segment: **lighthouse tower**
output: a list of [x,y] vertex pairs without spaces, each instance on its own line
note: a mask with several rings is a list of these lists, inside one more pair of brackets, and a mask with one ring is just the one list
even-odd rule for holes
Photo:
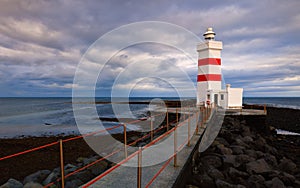
[[208,28],[206,32],[203,34],[205,41],[197,45],[198,59],[198,64],[197,87],[197,106],[203,105],[207,105],[209,103],[215,103],[213,104],[218,105],[219,98],[219,94],[221,90],[221,83],[222,79],[221,68],[221,59],[222,41],[215,41],[215,33],[212,28]]

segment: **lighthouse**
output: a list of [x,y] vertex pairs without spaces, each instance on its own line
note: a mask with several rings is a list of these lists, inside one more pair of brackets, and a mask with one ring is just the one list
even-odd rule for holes
[[221,41],[216,41],[215,36],[216,34],[211,27],[203,34],[204,38],[204,42],[197,45],[198,59],[198,64],[197,87],[197,106],[206,106],[210,104],[224,108],[242,108],[242,98],[243,88],[231,88],[229,83],[226,85],[226,89],[222,87],[222,78],[221,63],[222,65],[221,56],[221,52],[223,48],[223,45]]

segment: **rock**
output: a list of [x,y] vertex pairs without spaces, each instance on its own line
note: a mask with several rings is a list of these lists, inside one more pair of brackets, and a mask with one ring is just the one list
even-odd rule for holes
[[100,161],[88,168],[88,170],[90,170],[93,175],[98,175],[106,170],[106,169],[108,165],[109,164],[105,161]]
[[267,145],[267,143],[265,139],[259,135],[257,139],[254,141],[254,145],[258,150],[263,151],[264,151],[265,145]]
[[246,149],[244,153],[249,156],[254,158],[257,159],[257,152],[256,151],[251,149],[247,149],[247,151]]
[[285,188],[285,186],[283,182],[277,177],[274,178],[270,181],[265,182],[265,184],[267,187],[274,188]]
[[85,183],[83,182],[82,181],[78,179],[73,179],[75,180],[67,181],[65,184],[65,188],[73,188],[78,187],[83,184]]
[[278,169],[279,169],[288,173],[292,174],[297,170],[297,166],[294,162],[289,159],[285,158],[284,158],[280,160],[280,164],[278,165]]
[[241,164],[248,163],[252,161],[255,161],[255,158],[249,156],[244,154],[242,154],[237,156],[236,157],[236,162],[240,163]]
[[270,180],[274,178],[275,177],[279,177],[280,171],[274,170],[272,170],[267,172],[261,173],[262,177],[263,175],[266,180]]
[[232,150],[231,149],[226,147],[223,145],[218,145],[217,148],[217,150],[220,154],[225,155],[231,155],[232,154]]
[[47,177],[42,183],[44,186],[47,185],[52,182],[56,181],[60,176],[60,172],[57,170],[52,170],[54,171],[50,173]]
[[230,145],[225,139],[221,137],[218,137],[214,140],[216,141],[221,144],[222,144],[227,147],[231,146]]
[[26,183],[24,186],[24,188],[42,188],[44,187],[40,184],[39,183],[29,182],[30,183]]
[[31,182],[42,183],[43,181],[51,172],[50,170],[42,170],[38,171],[24,178],[23,183],[24,184]]
[[82,182],[86,182],[92,179],[94,176],[90,171],[86,170],[79,172],[74,175],[76,177],[73,179],[78,179],[82,181]]
[[267,153],[264,157],[265,160],[269,165],[273,166],[277,166],[278,165],[276,157],[272,155]]
[[215,183],[217,187],[218,188],[243,188],[246,186],[240,185],[234,185],[222,180],[218,179],[215,181]]
[[265,181],[264,177],[260,175],[252,175],[248,178],[247,182],[248,180],[249,187],[261,188],[265,187],[263,185]]
[[292,175],[285,172],[281,172],[279,175],[279,177],[283,182],[286,186],[287,185],[292,186],[296,180],[296,178]]
[[217,154],[208,154],[210,155],[206,155],[202,157],[201,156],[201,161],[203,165],[208,166],[213,166],[214,168],[218,168],[222,166],[223,165],[223,161],[221,157]]
[[231,145],[230,147],[232,151],[232,154],[236,155],[243,154],[244,154],[244,151],[245,147],[236,145]]
[[23,188],[23,184],[20,182],[12,178],[10,178],[6,183],[0,186],[0,188]]
[[229,170],[229,172],[228,172],[231,178],[233,178],[233,179],[237,177],[249,177],[249,174],[245,172],[240,171],[234,168],[230,167]]
[[230,166],[238,167],[240,164],[236,162],[236,155],[224,155],[224,164]]
[[208,187],[212,188],[216,187],[214,182],[212,178],[205,173],[201,175],[199,175],[193,176],[192,180],[192,184],[197,186],[200,187]]
[[265,155],[266,154],[260,151],[256,151],[257,157],[258,158],[263,158]]
[[83,157],[80,157],[76,159],[76,162],[79,163],[83,163],[84,159],[87,159]]
[[97,159],[97,157],[92,157],[90,158],[84,158],[83,161],[83,165],[85,166],[91,163],[96,161]]
[[253,135],[249,127],[247,126],[243,126],[242,129],[242,136],[248,136],[252,137]]
[[242,146],[246,148],[249,148],[249,145],[247,144],[242,140],[238,138],[236,139],[235,140],[236,145]]
[[271,169],[268,164],[264,159],[258,159],[260,160],[253,161],[246,164],[246,169],[248,173],[253,174],[253,172],[259,174],[259,173],[263,173],[266,172],[271,171]]
[[225,180],[224,179],[224,175],[217,169],[213,168],[208,171],[208,175],[214,179],[214,180],[219,179]]
[[64,166],[64,169],[65,175],[70,173],[73,172],[78,169],[78,167],[74,165],[70,164],[68,164]]
[[253,141],[252,137],[248,136],[244,136],[246,137],[242,137],[241,140],[247,144],[254,142]]

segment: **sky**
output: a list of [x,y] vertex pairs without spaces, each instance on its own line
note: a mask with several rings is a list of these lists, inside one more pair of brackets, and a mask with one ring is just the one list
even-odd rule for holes
[[[84,81],[79,83],[73,83],[74,77],[80,63],[83,59],[89,61],[99,61],[99,54],[105,57],[105,51],[92,50],[91,45],[99,38],[115,29],[134,22],[153,21],[167,22],[184,28],[192,32],[201,39],[207,27],[213,27],[216,34],[216,40],[223,41],[222,60],[222,71],[224,81],[234,87],[244,87],[244,97],[278,97],[283,96],[300,97],[300,0],[279,1],[275,0],[248,1],[232,0],[217,1],[181,0],[170,1],[165,0],[155,1],[144,0],[136,1],[110,0],[79,1],[73,0],[1,0],[0,5],[0,97],[68,97],[72,95],[72,87],[85,91],[89,82],[90,74],[95,73],[95,62],[86,65],[84,69]],[[98,74],[95,92],[97,96],[109,96],[113,87],[119,92],[130,89],[131,96],[172,96],[179,88],[187,91],[187,95],[194,96],[194,88],[190,87],[191,82],[196,87],[197,67],[197,59],[188,59],[182,51],[168,45],[151,43],[141,43],[124,48],[113,55]],[[179,41],[183,39],[170,33],[163,33],[155,36],[160,40]],[[126,33],[113,39],[121,41],[127,39],[130,33]],[[148,77],[149,70],[155,70],[159,72],[158,76]],[[195,41],[195,45],[190,47],[197,57],[196,44],[200,41]],[[149,34],[147,29],[138,31],[141,36]]]

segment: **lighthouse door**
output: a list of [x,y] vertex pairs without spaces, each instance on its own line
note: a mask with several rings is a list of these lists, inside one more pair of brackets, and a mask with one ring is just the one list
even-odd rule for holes
[[214,100],[215,106],[218,106],[218,94],[214,94]]

